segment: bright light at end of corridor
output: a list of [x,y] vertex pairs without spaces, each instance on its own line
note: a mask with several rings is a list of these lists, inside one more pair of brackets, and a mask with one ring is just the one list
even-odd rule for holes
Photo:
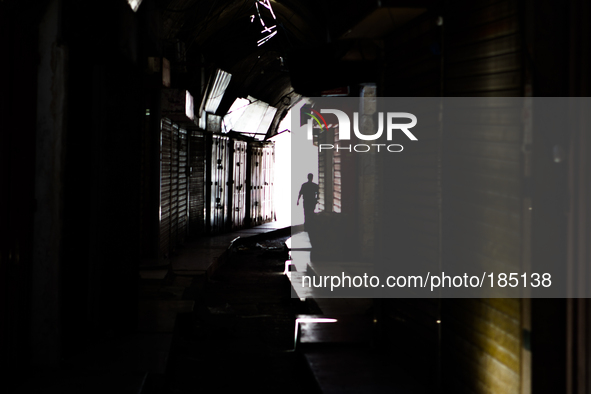
[[277,221],[284,223],[288,226],[292,225],[291,220],[291,196],[292,192],[291,185],[291,136],[289,131],[291,127],[291,118],[289,112],[280,124],[278,129],[280,133],[270,140],[275,142],[275,167],[274,190],[274,203],[277,217]]

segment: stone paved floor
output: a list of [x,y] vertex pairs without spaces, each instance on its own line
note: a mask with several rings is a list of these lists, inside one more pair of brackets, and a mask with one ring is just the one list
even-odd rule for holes
[[289,280],[283,275],[285,255],[281,250],[266,250],[256,247],[256,243],[264,247],[281,248],[286,237],[247,242],[205,283],[188,292],[195,300],[195,312],[178,315],[166,380],[166,393],[229,392],[286,393],[313,393],[317,391],[317,386],[302,355],[292,351],[294,342],[295,314],[308,312],[303,303],[291,298]]

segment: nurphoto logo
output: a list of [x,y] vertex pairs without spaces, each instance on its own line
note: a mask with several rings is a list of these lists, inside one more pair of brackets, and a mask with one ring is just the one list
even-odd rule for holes
[[[353,133],[359,140],[368,141],[375,141],[382,137],[385,128],[387,141],[391,141],[395,131],[400,131],[412,141],[418,141],[417,137],[409,130],[417,125],[417,117],[411,113],[405,112],[388,112],[384,115],[383,111],[378,113],[378,130],[373,134],[364,134],[360,131],[359,122],[359,112],[353,112]],[[338,142],[351,140],[351,123],[349,115],[342,110],[332,109],[320,109],[320,112],[311,108],[310,112],[303,112],[310,117],[305,125],[301,126],[299,111],[295,111],[296,120],[295,124],[299,126],[300,131],[307,132],[307,140],[313,140],[313,124],[316,123],[321,130],[328,130],[328,126],[326,121],[322,114],[334,114],[338,120]],[[319,150],[334,150],[339,151],[344,150],[352,152],[364,153],[374,149],[380,152],[380,148],[384,148],[387,152],[402,152],[403,146],[399,144],[359,144],[346,146],[331,144],[319,144]],[[411,121],[408,123],[398,123],[400,119],[406,119]]]

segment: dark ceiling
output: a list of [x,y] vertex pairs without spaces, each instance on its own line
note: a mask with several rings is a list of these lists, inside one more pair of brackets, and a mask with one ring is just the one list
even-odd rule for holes
[[[375,60],[379,58],[380,39],[411,19],[422,13],[436,2],[431,0],[413,1],[381,1],[291,0],[269,1],[276,19],[264,5],[254,0],[155,0],[163,16],[162,37],[178,58],[176,67],[187,71],[190,89],[197,98],[200,94],[202,70],[208,75],[218,67],[232,74],[232,81],[218,110],[218,115],[224,115],[236,97],[252,96],[279,108],[268,135],[274,134],[280,121],[291,106],[303,95],[312,96],[323,90],[337,87],[371,75]],[[274,36],[258,47],[257,42],[271,32],[275,32]],[[175,49],[178,42],[182,42],[181,50]],[[261,32],[265,27],[269,29],[267,33]]]

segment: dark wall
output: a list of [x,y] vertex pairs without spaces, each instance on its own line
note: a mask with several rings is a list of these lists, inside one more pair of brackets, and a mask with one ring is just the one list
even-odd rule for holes
[[[475,129],[458,124],[456,119],[446,118],[446,108],[442,112],[443,122],[433,119],[426,120],[433,124],[432,133],[423,137],[421,148],[402,158],[389,158],[398,187],[391,196],[384,196],[384,209],[397,236],[395,251],[401,260],[421,264],[436,272],[447,263],[487,267],[502,265],[520,266],[523,242],[521,238],[522,160],[521,151],[522,131],[517,129],[502,134],[495,131],[503,125],[491,125],[492,130],[482,127]],[[524,91],[519,1],[463,1],[444,1],[438,10],[427,14],[394,33],[385,43],[385,93],[389,96],[439,96],[488,97],[521,96]],[[417,351],[427,355],[424,359],[437,360],[428,366],[444,392],[519,392],[522,384],[522,314],[521,299],[424,300],[426,299],[383,300],[385,317],[393,343],[400,334],[416,339],[406,348],[410,360]],[[470,120],[480,124],[477,111],[472,111]]]
[[[442,250],[444,264],[463,264],[467,267],[478,267],[487,272],[507,270],[509,266],[517,270],[522,266],[522,250],[528,247],[522,233],[523,187],[524,183],[522,147],[523,141],[523,129],[509,126],[511,122],[519,124],[522,114],[520,109],[494,112],[494,121],[483,119],[494,110],[490,107],[473,109],[467,118],[444,117],[443,170],[443,189]],[[523,69],[519,2],[514,0],[500,1],[457,1],[446,2],[444,25],[444,96],[485,97],[520,97],[524,92]],[[520,299],[477,299],[471,300],[443,300],[443,336],[446,363],[444,381],[454,392],[491,390],[495,392],[520,393],[522,381],[530,379],[522,369],[522,311]]]
[[[531,259],[539,268],[564,262],[564,275],[556,280],[579,282],[588,258],[588,248],[583,245],[587,227],[584,199],[588,190],[588,175],[585,167],[588,144],[584,125],[588,124],[584,114],[567,113],[566,106],[559,117],[582,127],[575,135],[567,135],[558,123],[556,115],[533,110],[533,118],[524,118],[524,129],[502,135],[494,132],[463,132],[459,125],[446,123],[444,111],[442,146],[435,144],[430,185],[441,181],[442,206],[432,203],[432,223],[441,212],[441,248],[434,247],[435,260],[439,254],[443,262],[460,260],[473,265],[486,259],[487,264],[508,264],[516,267],[527,266]],[[560,7],[549,1],[458,1],[442,2],[441,14],[443,18],[441,46],[437,46],[433,25],[420,26],[420,20],[394,33],[385,43],[385,95],[390,96],[530,96],[586,96],[589,89],[587,35],[588,6],[578,1],[566,2]],[[444,300],[431,306],[424,300],[384,300],[381,307],[393,341],[402,333],[422,333],[408,350],[411,355],[423,338],[431,338],[431,351],[435,354],[437,346],[443,346],[443,387],[454,392],[529,392],[565,392],[568,387],[583,392],[589,385],[586,373],[589,364],[588,305],[582,300],[545,299],[525,300],[511,299]],[[421,230],[421,243],[429,239],[425,220],[431,210],[429,205],[419,206],[419,192],[412,191],[412,185],[430,173],[425,169],[403,185],[400,193],[383,201],[411,202],[410,209],[390,210],[394,231],[398,227],[403,240],[405,225],[396,222],[412,223],[412,231]],[[413,243],[400,242],[398,253],[425,261],[430,256],[421,256]],[[557,122],[552,133],[536,133],[536,125]],[[441,337],[437,337],[434,320],[437,315],[442,319]],[[443,161],[441,176],[436,174],[438,149]],[[442,61],[426,49],[441,49]],[[415,168],[410,161],[403,167],[405,172]],[[531,123],[533,135],[526,134]],[[495,199],[486,196],[503,195]]]
[[3,60],[0,65],[0,73],[3,77],[0,87],[0,224],[0,353],[3,365],[7,366],[4,384],[9,387],[22,377],[23,368],[30,356],[30,314],[31,269],[33,258],[33,232],[35,205],[34,187],[36,122],[37,80],[38,53],[34,50],[38,42],[38,25],[46,5],[46,1],[5,1],[0,4],[0,48]]
[[67,134],[65,152],[64,226],[64,254],[61,273],[63,345],[66,357],[75,352],[80,345],[91,338],[98,339],[136,329],[136,271],[140,254],[140,177],[141,141],[144,111],[142,77],[145,58],[141,52],[138,18],[125,2],[109,1],[96,4],[73,1],[64,1],[63,38],[69,50]]
[[[421,121],[432,124],[421,137],[421,145],[411,147],[403,154],[387,155],[383,159],[385,183],[397,186],[384,188],[385,193],[382,197],[382,209],[387,223],[391,223],[391,237],[383,242],[385,256],[395,255],[398,261],[422,265],[432,272],[438,271],[441,257],[440,243],[441,237],[440,225],[441,205],[441,151],[440,128],[438,119],[423,117]],[[384,78],[383,95],[390,97],[437,97],[441,96],[443,28],[438,22],[440,12],[428,12],[395,32],[385,39]],[[383,319],[390,344],[396,344],[397,350],[404,353],[407,359],[425,368],[433,385],[437,385],[438,373],[437,366],[440,361],[441,325],[436,323],[441,317],[441,302],[437,299],[418,299],[407,298],[382,300],[385,315]],[[437,108],[427,108],[425,113],[437,115]],[[399,342],[398,337],[413,338],[403,344]]]
[[[556,108],[556,113],[560,113],[558,117],[550,117],[550,114],[534,110],[533,122],[534,126],[532,162],[533,170],[530,189],[533,212],[532,217],[532,259],[540,268],[553,265],[558,261],[564,261],[564,277],[552,279],[561,282],[566,281],[567,239],[567,166],[565,162],[558,163],[554,161],[553,153],[555,148],[566,149],[568,136],[560,126],[550,128],[552,133],[535,134],[535,125],[556,123],[560,119],[568,119],[569,115],[565,108]],[[532,81],[533,95],[541,97],[558,97],[569,96],[569,53],[572,43],[569,31],[569,15],[575,2],[569,2],[562,7],[556,8],[555,3],[548,1],[525,1],[527,31],[526,40],[528,48],[526,60],[529,74]],[[567,299],[533,299],[531,303],[532,313],[531,341],[532,351],[532,392],[566,392],[567,383],[566,364],[568,340],[567,331]]]

